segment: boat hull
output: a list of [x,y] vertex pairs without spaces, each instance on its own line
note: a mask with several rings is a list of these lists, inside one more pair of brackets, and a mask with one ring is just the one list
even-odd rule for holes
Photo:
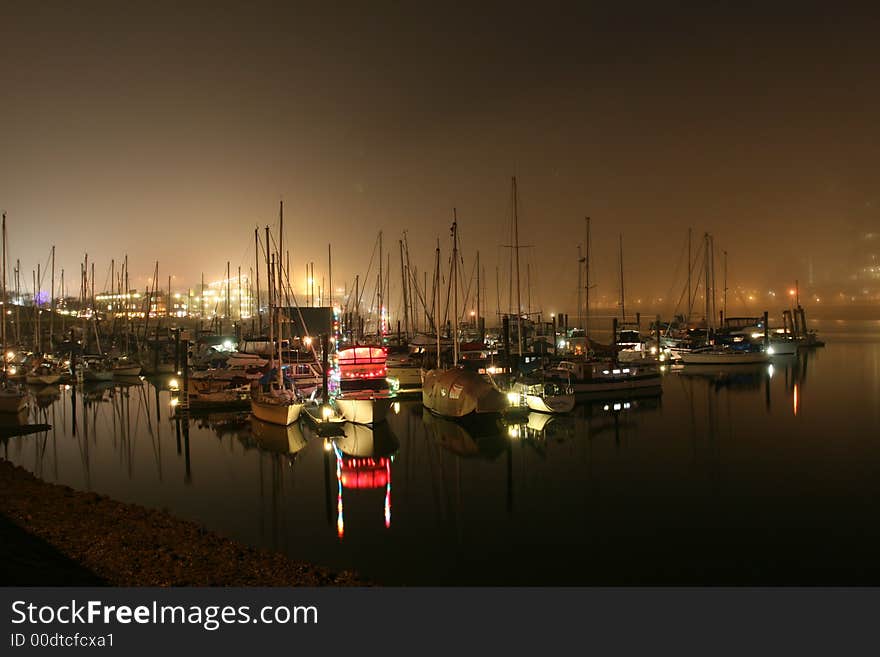
[[112,371],[114,377],[132,377],[139,376],[141,373],[142,367],[138,365],[131,366],[113,368]]
[[525,395],[525,400],[528,407],[531,411],[548,414],[564,413],[568,413],[572,411],[575,405],[575,394],[566,394],[564,395],[543,396],[535,395]]
[[392,398],[388,396],[375,396],[359,398],[354,398],[341,396],[336,398],[335,403],[340,414],[346,421],[357,424],[372,424],[381,422],[385,420],[392,403]]
[[279,403],[265,402],[255,399],[251,399],[251,411],[254,417],[262,421],[277,425],[286,426],[294,423],[298,420],[301,411],[303,407],[303,403]]
[[417,391],[422,389],[422,372],[421,367],[388,365],[387,372],[388,378],[394,378],[399,382],[399,391]]
[[765,352],[733,352],[725,353],[703,352],[680,352],[680,358],[681,362],[686,365],[691,364],[712,364],[731,365],[765,363],[769,362],[769,355]]
[[785,356],[796,355],[798,352],[799,342],[796,340],[771,340],[769,345],[773,352],[772,355],[777,356]]

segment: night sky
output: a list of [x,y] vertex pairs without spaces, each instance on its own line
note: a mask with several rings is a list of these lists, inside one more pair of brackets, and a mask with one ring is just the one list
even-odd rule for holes
[[495,310],[495,264],[506,275],[511,176],[518,176],[523,255],[532,267],[532,307],[574,310],[577,246],[583,239],[583,216],[592,216],[595,294],[616,298],[617,234],[623,232],[627,288],[632,297],[668,296],[689,227],[714,233],[717,247],[729,251],[730,284],[782,288],[806,277],[810,259],[818,282],[844,275],[857,229],[880,222],[877,206],[880,21],[828,2],[822,11],[805,3],[603,3],[455,6],[445,3],[360,3],[346,7],[203,3],[80,3],[3,2],[0,19],[0,206],[8,213],[11,259],[21,258],[26,281],[56,243],[60,268],[76,273],[85,250],[96,262],[100,289],[111,260],[129,253],[134,285],[142,288],[158,257],[161,280],[173,273],[176,289],[221,277],[228,260],[245,270],[253,264],[253,228],[276,222],[279,198],[285,200],[285,239],[292,249],[293,273],[301,283],[309,260],[324,274],[328,241],[333,244],[335,286],[366,272],[375,235],[381,227],[392,254],[392,285],[399,281],[397,239],[407,229],[412,259],[430,268],[437,236],[446,254],[453,206],[458,209],[464,255],[469,262],[479,247],[486,269],[490,310]]

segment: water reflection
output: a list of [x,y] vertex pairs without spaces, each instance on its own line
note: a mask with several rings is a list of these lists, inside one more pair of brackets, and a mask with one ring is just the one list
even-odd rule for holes
[[[34,402],[24,418],[5,419],[0,428],[4,455],[46,479],[171,511],[247,542],[334,567],[359,569],[366,577],[388,583],[486,583],[769,582],[758,575],[774,571],[795,551],[803,563],[824,568],[822,538],[804,541],[797,527],[814,526],[819,518],[842,536],[858,535],[867,547],[880,548],[880,529],[864,525],[865,516],[841,512],[821,518],[829,499],[860,500],[880,492],[874,475],[880,456],[870,436],[880,433],[874,382],[866,368],[879,361],[880,344],[859,343],[774,361],[773,366],[691,367],[666,373],[662,396],[613,398],[578,404],[572,414],[555,416],[532,413],[514,419],[459,423],[432,416],[417,402],[401,401],[387,423],[371,428],[345,424],[336,436],[326,436],[309,424],[278,427],[250,419],[245,412],[182,416],[172,409],[168,378],[81,387],[54,386],[32,390]],[[579,558],[522,559],[537,550],[544,555],[579,554]],[[853,559],[846,564],[871,569],[874,563]]]

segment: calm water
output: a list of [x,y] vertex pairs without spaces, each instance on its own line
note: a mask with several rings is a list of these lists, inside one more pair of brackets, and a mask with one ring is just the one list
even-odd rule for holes
[[106,494],[117,499],[165,509],[247,543],[280,550],[291,556],[337,568],[354,568],[368,579],[387,584],[772,583],[880,583],[880,321],[817,322],[827,347],[766,367],[671,372],[665,377],[662,398],[632,400],[615,411],[615,400],[579,405],[572,417],[554,418],[542,428],[536,416],[530,424],[469,432],[454,424],[425,417],[419,402],[403,402],[384,431],[351,436],[361,447],[371,441],[395,455],[389,467],[363,467],[346,475],[366,487],[342,489],[343,526],[339,536],[337,458],[307,426],[289,433],[253,426],[245,415],[189,419],[189,428],[171,419],[170,394],[147,384],[76,393],[63,389],[45,397],[30,419],[54,425],[48,432],[5,440],[4,456],[47,480]]

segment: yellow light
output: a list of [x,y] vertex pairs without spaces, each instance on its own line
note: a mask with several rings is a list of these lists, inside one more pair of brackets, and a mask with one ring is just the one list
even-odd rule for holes
[[175,390],[179,389],[179,384],[177,380],[178,379],[171,379],[169,382],[169,387],[171,390]]
[[305,345],[307,346],[311,346],[312,344],[312,339],[310,336],[306,336],[303,340]]
[[401,406],[400,407],[400,402],[394,402],[393,405],[393,411],[395,414],[399,414]]
[[329,439],[325,439],[323,445],[324,451],[328,452],[332,450],[332,443]]
[[519,406],[521,398],[520,393],[511,391],[507,393],[507,399],[510,405],[515,406]]
[[176,397],[175,397],[171,399],[170,402],[171,407],[175,407],[178,405],[179,401],[180,400]]
[[322,407],[322,416],[325,421],[329,420],[332,416],[333,415],[333,411],[331,407],[325,405],[325,406]]

